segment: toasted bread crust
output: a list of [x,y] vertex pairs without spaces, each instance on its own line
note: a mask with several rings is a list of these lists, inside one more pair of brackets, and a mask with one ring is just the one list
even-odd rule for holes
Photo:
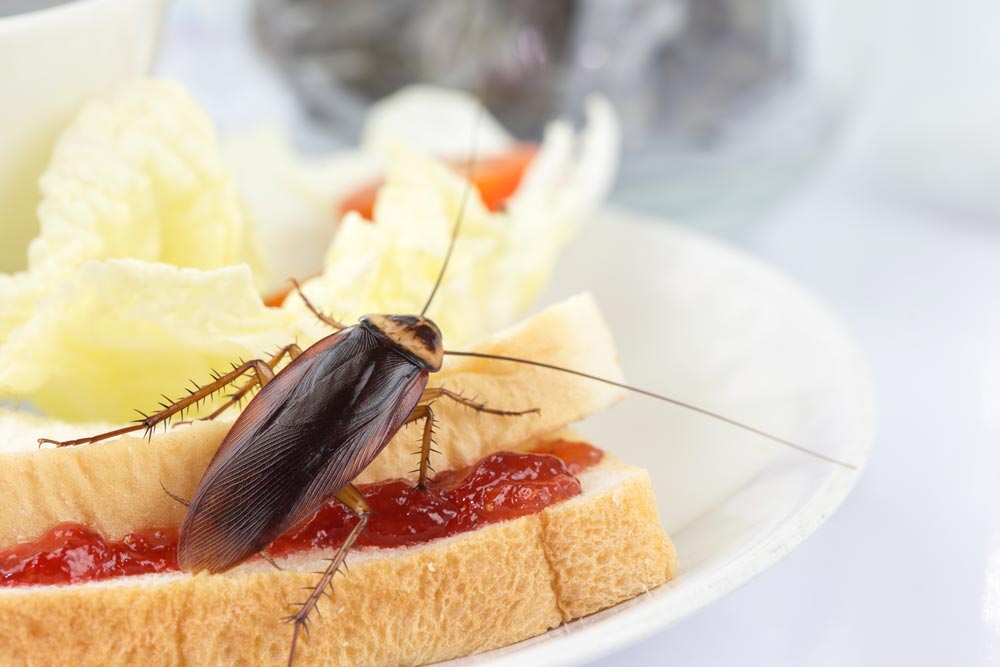
[[[417,665],[488,650],[537,635],[564,622],[594,612],[662,584],[677,573],[675,550],[660,526],[650,483],[645,471],[609,461],[600,465],[615,479],[540,513],[410,549],[361,552],[351,559],[349,575],[335,579],[335,600],[323,603],[307,640],[301,642],[295,665],[378,667]],[[279,620],[290,610],[281,603],[301,599],[300,587],[313,585],[317,576],[304,570],[277,572],[259,564],[250,564],[224,575],[157,575],[103,584],[0,590],[0,653],[3,665],[141,665],[148,667],[188,665],[211,666],[284,665],[292,628]],[[304,562],[295,567],[316,570]]]
[[[58,433],[47,432],[44,426],[18,434],[0,433],[0,439],[15,437],[27,441],[14,451],[0,454],[5,479],[0,491],[0,549],[37,538],[58,521],[82,522],[115,540],[136,529],[157,525],[178,526],[186,509],[163,492],[161,485],[180,498],[191,498],[204,469],[231,424],[198,422],[154,435],[151,441],[128,436],[100,443],[57,449],[36,450],[33,437],[69,437],[64,425]],[[615,403],[625,395],[621,389],[530,366],[470,359],[449,360],[431,379],[431,386],[446,386],[501,409],[541,408],[541,413],[515,417],[470,414],[470,409],[443,399],[435,404],[438,453],[432,458],[436,469],[453,469],[469,465],[490,452],[513,447]],[[618,380],[622,375],[611,337],[593,299],[583,294],[556,305],[475,347],[477,351],[526,357]],[[403,429],[356,481],[362,483],[394,477],[411,477],[417,462],[412,450],[420,435],[413,429]],[[0,414],[0,428],[15,421]],[[93,434],[92,427],[83,427],[82,435]]]

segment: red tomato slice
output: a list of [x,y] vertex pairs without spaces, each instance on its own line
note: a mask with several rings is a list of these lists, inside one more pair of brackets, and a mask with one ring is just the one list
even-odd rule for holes
[[376,196],[379,189],[384,183],[384,179],[381,178],[373,182],[360,188],[342,200],[339,207],[338,215],[338,219],[350,211],[356,211],[365,219],[371,221],[373,218],[373,209]]
[[[473,182],[485,204],[491,211],[495,211],[517,190],[525,171],[537,152],[537,144],[517,144],[504,155],[477,161],[474,167]],[[356,191],[341,201],[338,214],[342,215],[349,211],[356,211],[365,219],[372,220],[374,203],[379,188],[383,185],[385,179],[379,179]],[[463,161],[450,161],[450,166],[461,174],[468,168]]]
[[263,299],[265,306],[272,308],[276,308],[281,306],[286,298],[292,290],[292,286],[286,286],[277,291],[264,296]]
[[[496,211],[517,189],[528,166],[538,151],[537,144],[515,144],[507,153],[500,156],[477,161],[474,167],[473,182],[489,210]],[[384,179],[379,179],[353,192],[340,203],[339,212],[340,216],[349,211],[356,211],[365,219],[372,220],[374,204],[378,190],[384,183]],[[291,291],[290,286],[266,296],[263,302],[270,307],[279,307]],[[450,161],[449,165],[459,173],[465,173],[468,165],[461,161]]]

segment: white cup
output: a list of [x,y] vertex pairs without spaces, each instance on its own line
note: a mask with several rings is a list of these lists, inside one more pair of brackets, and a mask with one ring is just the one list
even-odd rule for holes
[[165,0],[6,0],[0,6],[0,272],[10,272],[25,268],[27,243],[38,233],[36,210],[40,197],[36,183],[48,161],[56,136],[86,100],[114,89],[121,82],[147,74],[156,50]]

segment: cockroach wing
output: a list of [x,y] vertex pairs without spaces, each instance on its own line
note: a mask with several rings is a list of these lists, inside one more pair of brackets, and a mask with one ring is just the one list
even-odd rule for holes
[[185,570],[218,572],[237,565],[310,516],[352,480],[372,461],[405,422],[427,384],[427,374],[373,333],[357,325],[343,330],[315,344],[289,365],[257,394],[234,424],[206,470],[188,510],[180,533],[179,564]]

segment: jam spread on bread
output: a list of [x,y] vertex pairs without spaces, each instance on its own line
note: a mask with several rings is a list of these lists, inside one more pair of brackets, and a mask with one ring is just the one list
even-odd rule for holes
[[[602,451],[586,443],[560,440],[546,442],[527,453],[497,452],[464,469],[444,471],[428,481],[427,490],[417,489],[403,479],[358,486],[374,512],[358,545],[385,548],[411,545],[472,530],[485,525],[533,514],[582,492],[576,474],[601,460]],[[95,531],[76,523],[61,523],[37,540],[0,551],[0,585],[7,586],[78,583],[115,577],[177,570],[177,529],[153,528],[126,535],[121,541],[108,540]],[[268,550],[273,557],[315,548],[330,549],[341,544],[357,520],[335,499],[298,527],[274,541]]]
[[603,451],[596,447],[584,442],[557,439],[543,442],[533,447],[530,451],[535,454],[547,454],[557,457],[563,461],[570,472],[574,475],[578,474],[584,470],[599,463],[603,457]]
[[172,528],[155,528],[126,535],[121,541],[106,540],[101,534],[78,523],[67,522],[58,524],[36,541],[20,544],[11,549],[0,552],[0,585],[7,586],[75,583],[123,576],[162,572],[177,569],[178,532]]

